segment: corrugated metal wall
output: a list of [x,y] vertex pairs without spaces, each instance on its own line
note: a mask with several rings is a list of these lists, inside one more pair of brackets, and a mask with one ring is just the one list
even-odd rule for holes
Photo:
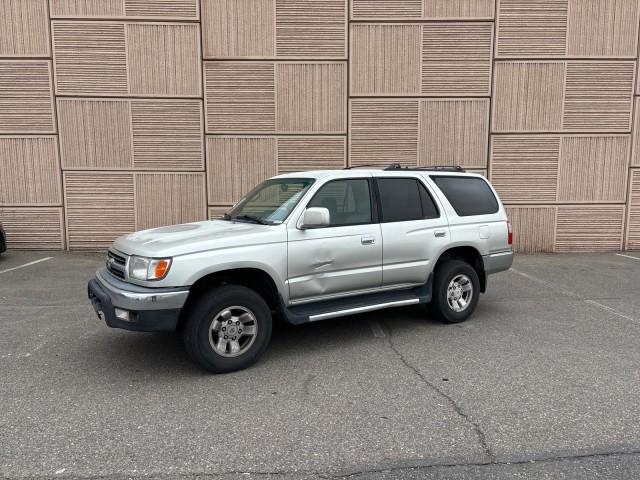
[[520,251],[577,251],[640,248],[640,96],[637,74],[639,0],[0,0],[0,216],[13,247],[34,248],[104,249],[117,235],[137,229],[216,216],[258,181],[281,172],[378,162],[412,165],[459,164],[490,177],[508,206]]

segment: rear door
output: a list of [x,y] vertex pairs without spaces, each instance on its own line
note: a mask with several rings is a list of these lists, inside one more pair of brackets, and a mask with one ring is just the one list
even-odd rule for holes
[[412,285],[425,283],[432,268],[431,264],[436,261],[438,253],[449,243],[449,230],[446,216],[424,182],[419,178],[413,177],[381,176],[375,178],[378,192],[383,243],[383,286],[397,286]]

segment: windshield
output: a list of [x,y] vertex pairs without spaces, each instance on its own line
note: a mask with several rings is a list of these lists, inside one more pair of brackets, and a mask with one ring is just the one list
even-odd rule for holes
[[252,190],[242,199],[223,217],[227,220],[236,220],[270,224],[282,223],[288,216],[301,198],[314,181],[314,179],[306,178],[280,178],[265,181]]

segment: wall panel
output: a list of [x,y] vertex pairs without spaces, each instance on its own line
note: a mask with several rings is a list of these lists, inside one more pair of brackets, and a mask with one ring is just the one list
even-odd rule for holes
[[49,0],[51,15],[52,18],[68,17],[116,17],[123,16],[125,12],[125,0]]
[[636,53],[638,30],[638,15],[640,11],[640,3],[635,0],[569,0],[569,4],[567,20],[567,55],[573,57],[635,57]]
[[495,67],[494,93],[493,100],[493,132],[542,131],[558,131],[562,128],[563,98],[565,67],[564,63],[515,61],[513,62],[496,62]]
[[107,170],[128,169],[132,167],[131,120],[129,102],[125,100],[107,99],[80,99],[58,98],[57,103],[58,118],[60,133],[60,147],[63,169],[96,169]]
[[466,167],[487,167],[487,159],[489,123],[489,99],[429,99],[420,101],[418,166],[445,165],[460,165]]
[[198,173],[136,173],[135,181],[136,229],[140,230],[168,225],[185,223],[206,220],[205,197],[205,181],[204,174]]
[[492,59],[493,27],[491,23],[475,23],[432,23],[423,25],[422,66],[422,94],[430,96],[489,96]]
[[202,0],[202,28],[203,54],[205,58],[244,57],[271,57],[275,55],[275,9],[274,0]]
[[346,167],[346,137],[332,136],[279,136],[277,140],[277,160],[278,174],[309,170],[340,169]]
[[558,166],[561,139],[557,136],[511,136],[505,136],[493,135],[491,145],[491,181],[498,192],[503,202],[508,203],[520,202],[524,203],[553,202],[557,201]]
[[276,50],[278,57],[288,57],[337,58],[346,58],[346,0],[275,0],[276,8]]
[[65,248],[63,220],[63,209],[59,207],[0,207],[0,220],[6,232],[8,247],[13,249],[60,250]]
[[630,136],[618,136],[579,137],[571,136],[562,138],[560,160],[559,165],[558,200],[569,202],[588,202],[592,203],[611,202],[624,203],[629,162]]
[[276,128],[278,133],[346,133],[346,63],[281,63],[276,65]]
[[56,133],[53,109],[53,96],[51,78],[51,62],[44,60],[0,60],[0,134],[19,134]]
[[132,100],[130,105],[131,113],[133,156],[133,167],[138,170],[142,169],[165,170],[202,170],[204,166],[203,127],[203,115],[202,102],[198,100]]
[[567,205],[558,207],[557,219],[556,244],[555,252],[607,251],[619,250],[622,245],[623,226],[625,215],[625,205],[589,205],[573,206]]
[[69,248],[77,250],[103,250],[109,247],[116,237],[136,230],[136,217],[133,174],[117,172],[64,172],[67,241]]
[[204,66],[205,74],[205,88],[207,129],[207,133],[271,133],[275,131],[275,67],[273,63],[263,62],[205,62]]
[[625,132],[630,131],[633,94],[633,87],[635,66],[633,62],[567,62],[565,81],[563,127],[564,131],[574,131]]
[[391,163],[399,163],[405,165],[417,165],[419,100],[415,99],[352,99],[350,113],[350,133],[349,137],[350,145],[350,165],[374,164],[387,165]]
[[553,252],[554,248],[556,224],[556,219],[557,207],[551,206],[511,206],[507,208],[507,213],[512,224],[514,241],[513,245],[515,250],[522,253]]
[[640,249],[640,169],[630,169],[629,194],[629,203],[627,223],[626,248],[631,249]]
[[56,87],[56,93],[64,95],[81,95],[126,96],[128,92],[127,55],[125,25],[121,23],[69,22],[56,21],[52,23]]
[[127,30],[129,85],[129,93],[138,96],[181,97],[190,96],[201,96],[200,36],[198,26],[191,24],[126,24]]
[[207,160],[208,190],[209,204],[231,204],[239,199],[259,182],[277,174],[276,143],[276,137],[207,137]]
[[49,56],[50,52],[49,27],[47,7],[47,0],[1,0],[0,5],[0,57],[42,57]]
[[356,24],[351,27],[351,46],[350,63],[351,95],[419,95],[421,91],[421,26],[414,24]]
[[0,205],[62,205],[62,200],[60,173],[60,164],[55,136],[46,137],[0,137]]
[[221,205],[233,204],[260,182],[276,174],[323,169],[337,169],[344,168],[346,161],[346,137],[342,136],[209,136],[207,140],[208,204]]

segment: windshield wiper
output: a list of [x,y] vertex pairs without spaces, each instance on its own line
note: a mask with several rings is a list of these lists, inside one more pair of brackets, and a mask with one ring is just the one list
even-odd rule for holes
[[235,216],[233,217],[229,217],[233,220],[242,220],[249,221],[263,225],[268,225],[272,223],[259,217],[252,215],[244,214],[242,215]]
[[227,213],[224,213],[222,217],[223,220],[230,220],[234,219]]

